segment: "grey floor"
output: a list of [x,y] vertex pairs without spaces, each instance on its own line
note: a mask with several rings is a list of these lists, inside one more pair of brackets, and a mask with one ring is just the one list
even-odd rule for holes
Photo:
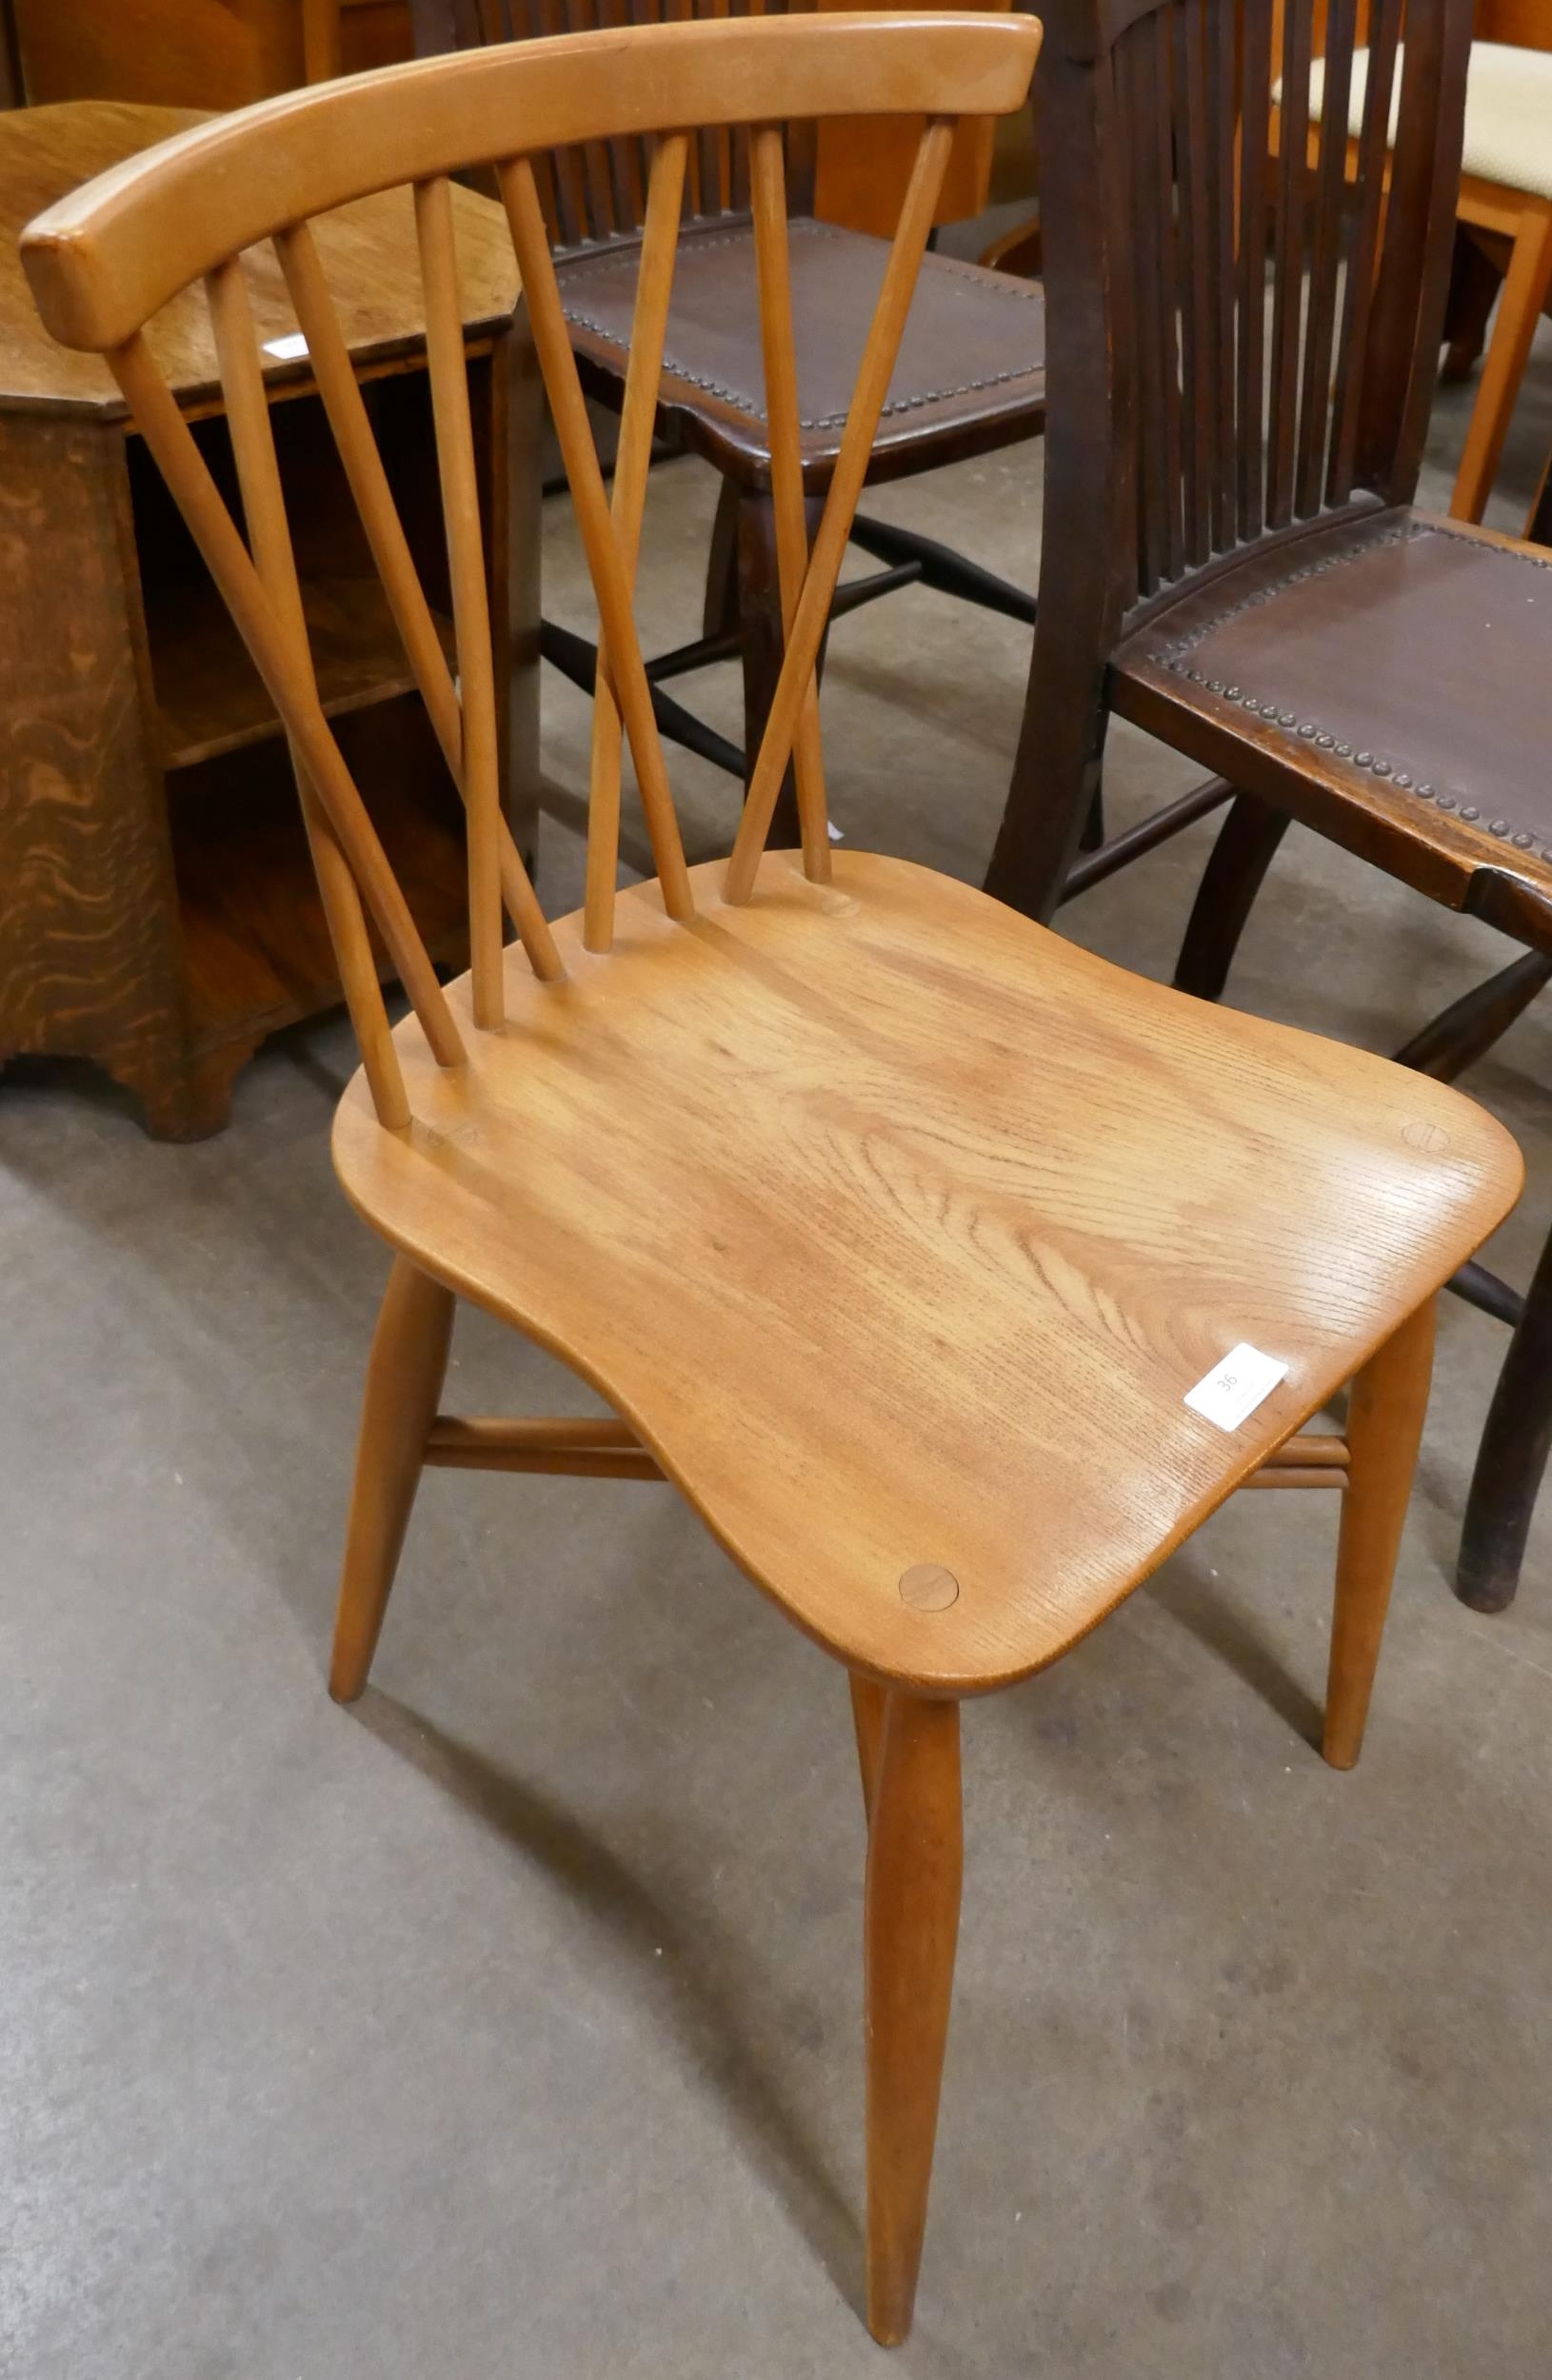
[[[323,1675],[359,1377],[384,1259],[331,1186],[326,1134],[350,1053],[335,1022],[272,1044],[241,1083],[231,1130],[197,1149],[153,1147],[117,1097],[70,1069],[17,1069],[0,1087],[0,2370],[20,2380],[841,2379],[884,2369],[859,2323],[861,1823],[844,1688],[831,1667],[749,1590],[665,1489],[433,1475],[426,1482],[370,1692],[348,1716],[325,1699]],[[1312,1753],[1334,1530],[1323,1497],[1242,1497],[1052,1675],[968,1715],[965,1920],[918,2329],[895,2369],[951,2380],[1539,2377],[1552,2369],[1552,1509],[1539,1522],[1521,1604],[1497,1621],[1468,1615],[1447,1587],[1462,1497],[1502,1341],[1495,1326],[1449,1302],[1425,1453],[1363,1766],[1339,1777]],[[826,704],[835,811],[847,835],[979,879],[1001,805],[1027,658],[1021,635],[915,589],[837,629]],[[1240,1003],[1384,1048],[1501,958],[1494,935],[1428,907],[1295,830],[1232,982]],[[1038,453],[1029,449],[879,496],[877,506],[1029,575],[1038,542]],[[1497,1254],[1522,1279],[1552,1218],[1551,1017],[1531,1013],[1472,1083],[1525,1140],[1532,1186]],[[1064,927],[1139,969],[1167,970],[1205,843],[1193,836],[1069,913]],[[712,485],[686,460],[654,479],[647,608],[665,638],[692,625]],[[556,909],[576,899],[585,706],[548,686],[543,893]],[[452,1394],[474,1409],[584,1400],[547,1362],[476,1319],[459,1328]],[[1552,358],[1539,355],[1494,516],[1516,526],[1552,428]],[[1110,787],[1123,823],[1184,780],[1167,755],[1118,734]],[[730,828],[726,785],[687,769],[690,840],[710,852]],[[551,508],[552,605],[582,620],[567,517]],[[1442,503],[1465,401],[1442,406],[1428,493]],[[732,725],[727,672],[705,698]]]

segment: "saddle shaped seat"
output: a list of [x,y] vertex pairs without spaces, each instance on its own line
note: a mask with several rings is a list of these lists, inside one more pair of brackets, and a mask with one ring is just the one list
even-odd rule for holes
[[[768,853],[748,905],[719,903],[720,863],[695,869],[696,920],[673,924],[650,883],[621,896],[612,952],[587,954],[574,917],[555,928],[567,978],[546,985],[509,956],[505,1029],[468,1037],[468,1069],[438,1069],[412,1017],[395,1034],[416,1121],[406,1137],[383,1133],[359,1076],[338,1110],[333,1153],[345,1191],[370,1224],[420,1267],[562,1356],[624,1416],[747,1575],[853,1670],[957,1696],[1035,1672],[1086,1632],[1345,1381],[1498,1223],[1522,1178],[1520,1154],[1503,1128],[1459,1094],[1368,1054],[1197,1002],[1108,964],[962,883],[895,859],[840,850],[830,886],[806,881],[797,854]],[[1287,1365],[1287,1375],[1240,1428],[1226,1434],[1183,1399],[1242,1340]],[[932,1608],[917,1608],[900,1582],[924,1568],[949,1574]]]

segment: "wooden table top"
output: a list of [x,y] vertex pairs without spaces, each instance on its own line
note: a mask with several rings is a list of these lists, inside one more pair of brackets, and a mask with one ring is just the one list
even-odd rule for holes
[[[17,410],[85,411],[122,417],[124,401],[101,359],[60,348],[40,323],[20,264],[18,234],[47,206],[113,164],[203,120],[199,111],[87,100],[0,114],[0,407]],[[359,201],[317,221],[315,235],[348,343],[358,364],[387,361],[420,343],[424,323],[411,196],[402,188]],[[466,324],[472,333],[496,327],[509,316],[518,295],[518,275],[504,218],[495,204],[457,187],[453,194]],[[202,290],[183,291],[149,327],[148,339],[172,388],[187,406],[214,391],[217,376],[214,347]],[[298,326],[269,244],[244,260],[253,308],[264,341],[294,333]],[[307,383],[307,362],[265,358],[267,380]]]

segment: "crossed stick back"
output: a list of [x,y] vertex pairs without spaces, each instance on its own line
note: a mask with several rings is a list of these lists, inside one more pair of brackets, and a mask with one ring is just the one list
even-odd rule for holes
[[[274,242],[344,468],[405,650],[467,811],[472,1013],[476,1030],[501,1026],[507,919],[541,980],[558,980],[562,962],[501,811],[487,572],[477,495],[449,176],[470,166],[495,169],[599,610],[599,662],[591,762],[585,940],[592,951],[610,947],[618,861],[623,746],[628,744],[666,909],[687,923],[694,903],[633,617],[632,594],[679,227],[692,142],[704,128],[746,132],[787,653],[723,891],[729,902],[748,900],[787,761],[794,762],[806,873],[826,875],[828,843],[814,671],[819,646],[959,115],[1011,112],[1025,97],[1040,33],[1026,19],[834,17],[734,19],[600,32],[438,59],[295,93],[199,129],[105,175],[40,218],[25,238],[27,267],[46,323],[67,344],[103,352],[256,663],[287,732],[342,980],[380,1121],[402,1129],[409,1111],[368,929],[370,916],[441,1064],[462,1063],[463,1039],[318,697],[242,258],[262,240]],[[807,548],[788,270],[783,125],[859,111],[925,119],[909,186],[887,258],[821,526]],[[369,190],[412,188],[451,598],[453,663],[411,560],[308,223]],[[625,138],[646,143],[648,164],[634,325],[612,494],[607,493],[562,311],[535,162],[558,147]],[[153,312],[195,280],[205,285],[229,423],[244,526],[218,489],[142,334]]]

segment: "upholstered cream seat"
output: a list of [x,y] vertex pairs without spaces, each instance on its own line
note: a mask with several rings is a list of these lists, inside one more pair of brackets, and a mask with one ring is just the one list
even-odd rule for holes
[[[1474,43],[1468,71],[1462,162],[1463,173],[1552,200],[1552,55],[1510,45]],[[1355,138],[1362,130],[1369,53],[1361,50],[1355,52],[1346,128]],[[1317,59],[1311,68],[1310,110],[1317,121],[1323,112],[1324,62]],[[1399,59],[1391,113],[1390,135],[1395,136],[1401,78]],[[1281,81],[1274,95],[1282,101]]]

